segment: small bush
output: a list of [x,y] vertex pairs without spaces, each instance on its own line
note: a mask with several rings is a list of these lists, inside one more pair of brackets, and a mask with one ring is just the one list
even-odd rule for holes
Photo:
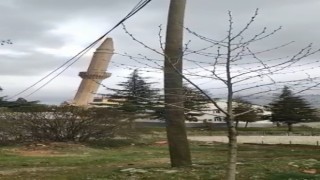
[[0,121],[1,125],[0,129],[1,131],[1,140],[6,141],[12,140],[25,141],[68,141],[85,142],[91,140],[97,140],[119,136],[127,137],[135,135],[130,125],[131,120],[129,119],[130,115],[119,110],[102,108],[94,108],[86,109],[78,107],[49,107],[45,108],[40,108],[24,109],[17,112],[9,112],[1,113]]

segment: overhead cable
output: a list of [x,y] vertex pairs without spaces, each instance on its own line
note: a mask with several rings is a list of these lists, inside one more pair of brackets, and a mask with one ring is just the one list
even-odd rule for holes
[[[33,87],[37,85],[41,82],[46,79],[53,74],[61,69],[65,66],[67,66],[65,68],[52,78],[46,82],[46,83],[29,94],[26,96],[29,96],[35,93],[44,87],[60,75],[72,65],[76,62],[85,54],[95,45],[107,35],[128,19],[138,12],[148,4],[152,0],[141,0],[127,15],[109,30],[89,45],[79,52],[74,56],[58,67],[49,73],[33,84],[16,94],[8,98],[8,99],[12,99],[20,95],[29,90]],[[68,65],[66,64],[71,63]]]

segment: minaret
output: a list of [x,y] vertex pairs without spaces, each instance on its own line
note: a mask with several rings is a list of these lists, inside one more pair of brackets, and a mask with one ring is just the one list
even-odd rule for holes
[[95,51],[90,64],[88,68],[87,72],[80,72],[79,75],[82,79],[82,81],[75,96],[73,103],[77,106],[86,106],[93,101],[93,97],[94,95],[97,91],[101,82],[105,79],[111,76],[111,73],[106,72],[109,63],[113,54],[114,49],[113,48],[113,43],[112,38],[107,38]]

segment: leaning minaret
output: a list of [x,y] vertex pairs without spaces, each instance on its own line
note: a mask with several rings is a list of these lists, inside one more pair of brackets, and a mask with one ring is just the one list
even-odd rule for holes
[[74,101],[74,105],[81,106],[87,106],[91,101],[92,103],[94,94],[96,93],[102,80],[103,80],[111,76],[111,73],[106,72],[109,63],[113,54],[114,49],[113,48],[113,42],[111,38],[107,38],[95,51],[90,64],[88,68],[87,72],[80,72],[79,75],[82,79],[82,81],[75,96]]

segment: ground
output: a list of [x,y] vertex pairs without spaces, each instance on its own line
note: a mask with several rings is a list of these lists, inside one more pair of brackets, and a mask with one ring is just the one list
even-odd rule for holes
[[[320,146],[320,136],[274,136],[266,135],[254,136],[250,136],[246,135],[248,136],[238,136],[238,143],[244,143],[265,144],[300,144],[309,145]],[[193,141],[212,142],[220,142],[227,143],[228,141],[228,137],[226,136],[189,136],[188,139]]]
[[[4,146],[0,147],[0,179],[9,180],[26,180],[30,179],[35,180],[55,180],[66,179],[82,180],[108,179],[123,180],[157,179],[161,180],[174,179],[187,179],[198,180],[214,179],[218,180],[223,179],[225,171],[226,163],[227,145],[224,143],[209,141],[204,142],[192,141],[190,145],[192,154],[193,166],[186,168],[171,168],[167,145],[164,130],[153,129],[144,132],[143,139],[136,140],[132,142],[120,140],[103,144],[82,144],[66,142],[61,143],[30,143],[11,146]],[[286,144],[278,145],[256,144],[253,143],[249,144],[240,144],[238,150],[239,154],[237,180],[248,180],[252,179],[261,180],[320,180],[320,147],[315,145],[304,145]],[[188,130],[189,137],[194,136],[213,134],[215,136],[224,133],[219,131],[209,132],[205,130]],[[258,129],[248,129],[244,132],[251,134],[253,131],[256,135]],[[270,132],[264,131],[263,134],[269,134]],[[282,134],[277,129],[277,134]],[[299,131],[302,134],[306,131]],[[304,136],[308,138],[312,136]]]

